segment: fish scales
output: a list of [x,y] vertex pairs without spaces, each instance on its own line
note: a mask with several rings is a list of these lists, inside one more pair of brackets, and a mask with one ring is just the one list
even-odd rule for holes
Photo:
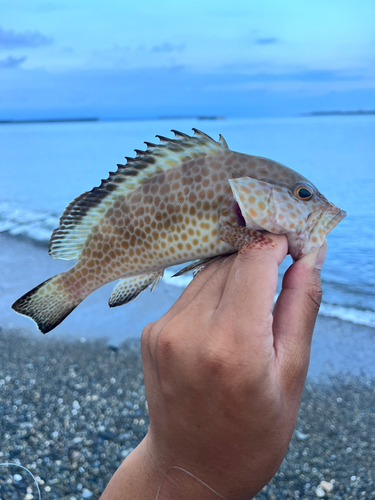
[[48,253],[54,258],[79,259],[72,268],[46,281],[23,296],[11,306],[18,312],[31,317],[44,334],[59,324],[85,297],[104,284],[120,278],[109,300],[109,306],[122,305],[137,297],[139,293],[151,285],[153,290],[167,267],[198,259],[196,264],[188,266],[186,271],[206,263],[220,255],[255,246],[267,248],[273,243],[264,233],[287,234],[290,252],[295,260],[323,243],[328,233],[346,214],[327,201],[309,181],[293,170],[272,160],[231,151],[221,136],[218,142],[194,128],[195,135],[191,137],[176,131],[174,140],[159,135],[160,144],[146,143],[147,151],[136,150],[137,158],[130,158],[96,188],[81,195],[68,205],[61,217],[59,226],[52,234]]

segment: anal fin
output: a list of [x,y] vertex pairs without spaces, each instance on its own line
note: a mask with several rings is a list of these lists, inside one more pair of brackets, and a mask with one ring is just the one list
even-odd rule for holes
[[119,280],[119,281],[114,288],[109,299],[109,306],[114,307],[126,304],[133,300],[143,291],[151,285],[152,285],[151,291],[153,291],[156,285],[163,276],[163,271],[159,271],[149,274],[139,275]]

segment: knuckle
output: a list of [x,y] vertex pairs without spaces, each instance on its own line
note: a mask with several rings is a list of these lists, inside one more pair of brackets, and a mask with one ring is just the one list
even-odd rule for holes
[[205,349],[200,354],[200,360],[199,364],[205,375],[205,377],[216,378],[220,379],[224,384],[229,383],[231,385],[233,381],[244,377],[244,373],[249,370],[249,357],[248,352],[242,340],[244,337],[241,332],[229,322],[222,321],[215,324],[213,328],[215,335],[207,339]]
[[159,356],[164,360],[170,358],[174,350],[173,343],[173,337],[172,337],[164,330],[163,330],[158,337],[157,348]]
[[152,334],[155,329],[155,326],[156,322],[151,322],[145,326],[142,332],[141,339],[141,352],[142,356],[147,352],[150,350],[150,346],[151,342]]
[[218,375],[223,374],[232,373],[237,365],[235,358],[236,358],[235,354],[228,349],[224,349],[216,347],[216,348],[207,349],[202,360],[202,365],[205,371],[209,372],[212,375]]
[[314,306],[312,307],[318,311],[322,300],[322,290],[320,277],[317,273],[313,273],[311,280],[307,283],[306,291],[306,295],[309,297],[310,303]]
[[171,319],[158,333],[156,343],[157,354],[162,363],[166,363],[170,361],[175,358],[179,357],[184,348],[185,343],[184,341],[184,337],[180,335],[181,320],[178,314],[177,316]]

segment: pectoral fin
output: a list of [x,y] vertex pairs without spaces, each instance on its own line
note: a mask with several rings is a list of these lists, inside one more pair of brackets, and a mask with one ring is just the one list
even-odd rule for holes
[[181,269],[176,273],[171,277],[176,277],[181,276],[189,272],[193,271],[210,263],[222,257],[224,255],[217,255],[219,256],[210,257],[198,260]]
[[257,231],[252,229],[240,226],[235,226],[227,223],[222,225],[219,233],[222,240],[236,249],[239,253],[243,253],[252,248],[271,248],[277,246],[275,242],[272,239]]
[[139,275],[119,280],[119,281],[114,288],[109,299],[109,306],[112,307],[123,305],[133,300],[143,291],[151,285],[152,285],[151,291],[153,291],[156,285],[163,275],[163,270],[149,274]]

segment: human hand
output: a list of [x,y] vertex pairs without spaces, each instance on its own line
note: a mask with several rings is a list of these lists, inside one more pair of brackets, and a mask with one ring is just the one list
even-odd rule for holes
[[273,302],[277,281],[277,269],[287,252],[287,242],[284,236],[272,236],[278,246],[267,250],[252,249],[217,261],[207,267],[195,278],[172,308],[158,321],[145,327],[142,338],[142,351],[146,392],[150,416],[149,433],[141,444],[124,462],[110,482],[102,498],[155,500],[160,486],[159,500],[180,499],[218,499],[217,495],[177,467],[186,470],[228,500],[251,499],[275,474],[286,452],[294,428],[309,361],[311,338],[321,298],[320,273],[318,269],[323,263],[326,247],[322,249],[316,264],[318,250],[294,263],[285,274],[282,290],[272,313]]

